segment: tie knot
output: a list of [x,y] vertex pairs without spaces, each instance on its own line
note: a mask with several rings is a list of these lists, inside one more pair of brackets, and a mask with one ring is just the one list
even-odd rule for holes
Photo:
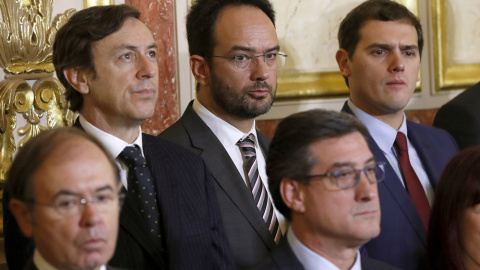
[[134,166],[134,167],[138,166],[145,165],[145,160],[140,150],[137,146],[133,147],[134,146],[128,146],[124,148],[124,150],[119,154],[118,158],[124,162],[129,166]]
[[249,134],[249,135],[244,138],[239,140],[237,143],[237,145],[238,145],[243,148],[243,147],[247,147],[254,148],[255,146],[255,135],[252,133]]
[[406,136],[401,132],[397,132],[397,135],[395,141],[396,146],[399,151],[408,151],[407,143],[406,138]]

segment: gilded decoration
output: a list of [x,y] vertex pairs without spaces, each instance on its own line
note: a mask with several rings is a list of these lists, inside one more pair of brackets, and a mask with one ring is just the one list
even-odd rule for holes
[[52,47],[56,32],[70,17],[76,10],[70,9],[61,14],[56,15],[52,22],[52,11],[55,0],[0,0],[0,10],[2,14],[2,20],[0,20],[0,65],[5,73],[5,80],[0,81],[0,183],[5,181],[6,173],[11,164],[14,152],[28,140],[44,130],[60,126],[71,126],[75,118],[75,114],[69,110],[65,97],[65,90],[57,78],[53,77],[54,68],[52,62]]

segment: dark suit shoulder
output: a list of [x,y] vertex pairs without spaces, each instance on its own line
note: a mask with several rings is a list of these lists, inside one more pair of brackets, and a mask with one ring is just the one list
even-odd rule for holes
[[362,270],[400,270],[400,269],[385,263],[368,257],[362,256],[361,259],[361,265]]
[[251,268],[248,269],[253,270],[288,270],[292,269],[299,270],[303,270],[304,268],[300,261],[299,261],[288,243],[288,242],[285,238],[277,248],[273,251],[264,259],[262,261]]

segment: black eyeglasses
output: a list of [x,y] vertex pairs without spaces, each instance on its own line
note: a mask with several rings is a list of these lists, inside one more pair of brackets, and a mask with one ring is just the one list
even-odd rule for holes
[[385,162],[377,162],[373,164],[368,165],[362,169],[348,168],[341,169],[334,172],[316,175],[310,175],[305,177],[306,179],[319,178],[333,177],[335,180],[335,187],[342,189],[348,189],[353,188],[357,186],[360,180],[360,176],[362,172],[364,173],[370,183],[379,183],[384,179],[385,175],[385,169],[384,171]]
[[[233,56],[212,56],[215,57],[229,59],[233,60],[235,67],[239,70],[244,71],[253,69],[258,62],[258,57],[263,57],[263,61],[270,70],[275,70],[284,66],[285,64],[287,55],[283,53],[280,52],[276,53],[268,53],[261,55],[257,55],[237,54]],[[256,61],[252,61],[253,58]]]

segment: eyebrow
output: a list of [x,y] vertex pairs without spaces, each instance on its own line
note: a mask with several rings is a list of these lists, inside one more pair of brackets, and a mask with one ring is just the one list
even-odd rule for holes
[[[61,196],[76,196],[81,197],[83,196],[79,193],[68,190],[62,190],[56,194],[54,198],[55,199]],[[113,191],[113,189],[111,185],[106,185],[96,189],[94,193],[98,193],[103,191],[107,191],[108,190]]]
[[[129,50],[134,50],[134,51],[138,50],[139,47],[137,46],[125,44],[123,44],[113,49],[116,51],[121,51],[126,49]],[[158,45],[156,43],[152,43],[147,47],[147,51],[149,49],[154,49],[158,50]]]
[[[393,46],[388,44],[380,43],[373,43],[366,48],[366,50],[369,50],[374,48],[378,48],[386,50],[391,50],[395,47]],[[418,50],[418,46],[416,45],[400,45],[400,50],[404,51],[407,50]]]
[[[237,46],[233,46],[230,50],[230,52],[237,51],[244,51],[254,53],[257,51],[252,48],[236,45]],[[281,49],[280,48],[278,44],[277,46],[267,49],[265,52],[277,51]]]
[[[336,162],[338,163],[334,163],[331,167],[329,167],[327,171],[331,170],[335,168],[347,167],[355,167],[356,163],[352,162]],[[375,158],[373,157],[371,157],[365,161],[364,164],[367,164],[373,161],[375,161]]]

